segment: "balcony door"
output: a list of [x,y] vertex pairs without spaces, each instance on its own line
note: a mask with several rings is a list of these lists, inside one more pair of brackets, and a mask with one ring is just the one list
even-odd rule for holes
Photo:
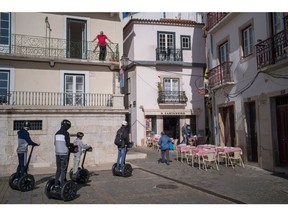
[[66,29],[67,35],[67,58],[86,59],[87,57],[87,21],[85,20],[72,19],[68,18],[67,21],[67,31]]
[[177,78],[164,78],[163,82],[163,86],[165,102],[172,102],[179,101],[179,96],[180,98],[179,91],[179,79]]
[[223,62],[228,62],[229,60],[229,55],[228,42],[227,42],[223,43],[223,44],[219,46],[219,60],[220,64],[225,63]]
[[0,70],[0,104],[7,104],[9,101],[8,93],[9,91],[9,71],[5,70]]
[[65,90],[64,88],[65,95],[64,99],[65,101],[65,105],[74,105],[72,106],[79,105],[84,105],[85,93],[85,77],[84,75],[66,74],[65,75],[64,81],[65,83]]
[[159,60],[163,61],[164,60],[173,60],[173,53],[175,52],[174,47],[175,49],[175,33],[171,32],[158,32],[158,44],[159,56]]
[[10,46],[12,45],[10,43],[11,41],[10,37],[11,33],[11,13],[8,13],[0,12],[0,52],[9,53],[11,48]]

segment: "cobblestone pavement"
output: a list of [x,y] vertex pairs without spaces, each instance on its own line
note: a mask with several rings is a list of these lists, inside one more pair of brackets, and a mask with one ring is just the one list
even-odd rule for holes
[[48,199],[44,193],[44,189],[47,181],[55,175],[52,171],[47,171],[47,174],[32,173],[36,181],[36,185],[34,190],[27,192],[21,192],[10,188],[8,182],[8,177],[0,178],[0,204],[59,204],[63,203],[68,204],[240,204],[244,203],[251,204],[288,204],[288,177],[284,175],[272,173],[259,168],[246,165],[245,168],[239,167],[232,168],[219,165],[219,171],[212,169],[204,170],[200,170],[196,167],[192,167],[175,159],[175,153],[170,153],[172,161],[169,166],[163,163],[158,164],[159,152],[146,148],[138,147],[132,149],[130,153],[135,153],[139,152],[148,154],[146,159],[136,159],[128,161],[134,168],[132,176],[125,178],[112,175],[111,170],[112,164],[107,164],[105,168],[99,169],[87,168],[91,174],[89,182],[83,185],[78,185],[77,198],[66,203],[62,200]]

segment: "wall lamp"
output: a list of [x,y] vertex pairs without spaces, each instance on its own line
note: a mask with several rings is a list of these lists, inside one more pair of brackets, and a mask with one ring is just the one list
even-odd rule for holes
[[129,59],[126,55],[122,55],[121,60],[120,58],[121,66],[125,68],[123,69],[126,69],[129,63]]

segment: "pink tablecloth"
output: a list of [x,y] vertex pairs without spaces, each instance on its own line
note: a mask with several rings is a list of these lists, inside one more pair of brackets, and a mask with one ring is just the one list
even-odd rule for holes
[[225,146],[223,147],[217,147],[216,150],[218,152],[231,153],[229,152],[239,151],[240,149],[242,155],[242,149],[239,147],[229,147]]

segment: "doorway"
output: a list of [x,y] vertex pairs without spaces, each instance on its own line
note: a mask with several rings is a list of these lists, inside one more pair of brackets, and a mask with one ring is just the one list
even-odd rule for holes
[[81,20],[73,19],[68,18],[67,21],[67,58],[87,59],[87,38],[86,27],[87,23],[85,20]]
[[236,143],[235,123],[234,110],[234,106],[232,105],[228,106],[222,107],[219,108],[219,126],[220,132],[219,130],[220,136],[220,144],[227,146],[235,147]]
[[247,135],[246,133],[247,141],[247,157],[248,161],[254,162],[258,162],[258,145],[257,134],[256,115],[256,107],[255,102],[249,102],[245,103],[245,110],[247,129]]
[[180,125],[180,120],[179,116],[171,116],[167,117],[163,117],[163,129],[169,137],[176,139],[179,141],[180,135],[180,128],[179,123]]
[[288,96],[282,96],[276,98],[276,105],[277,125],[277,129],[278,143],[279,159],[280,165],[282,165],[287,166],[288,164]]

